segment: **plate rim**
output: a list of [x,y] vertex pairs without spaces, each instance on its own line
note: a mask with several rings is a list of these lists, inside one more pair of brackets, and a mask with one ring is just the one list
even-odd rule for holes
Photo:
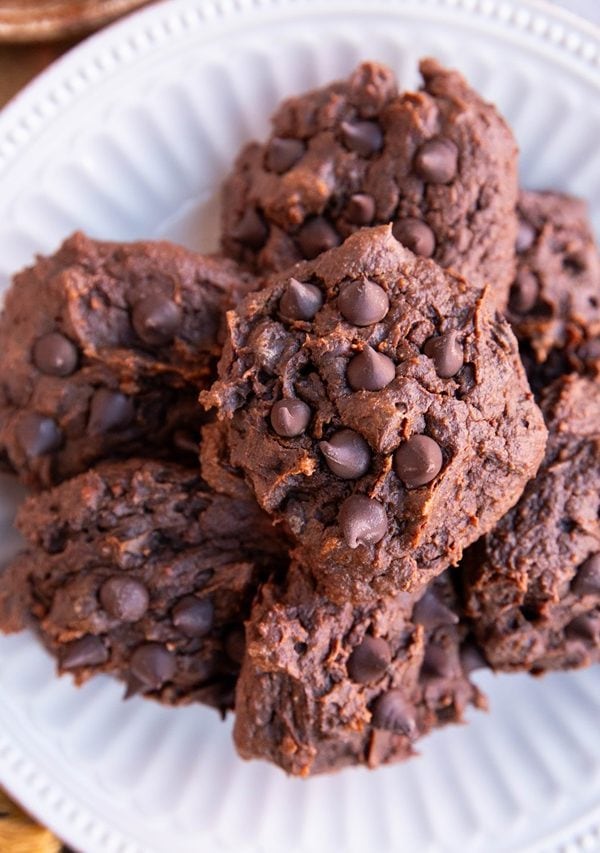
[[[171,40],[189,36],[193,30],[214,25],[236,24],[241,15],[303,13],[308,15],[317,7],[320,13],[326,5],[332,12],[340,9],[342,0],[164,0],[159,3],[134,12],[78,44],[27,85],[0,111],[0,177],[14,160],[25,154],[29,145],[61,111],[84,92]],[[453,15],[462,15],[476,22],[495,23],[509,28],[506,32],[520,31],[559,52],[583,70],[597,75],[596,85],[600,92],[600,27],[567,10],[542,0],[370,0],[369,12],[385,10],[388,14],[408,9]],[[72,793],[61,786],[60,780],[49,777],[20,746],[0,730],[0,782],[24,807],[69,844],[87,851],[89,843],[124,853],[143,853],[144,848],[134,839],[109,824],[105,817],[72,797]],[[544,849],[557,851],[568,845],[571,851],[590,850],[590,843],[600,846],[600,804],[586,815],[575,820],[543,840]],[[365,11],[363,0],[344,0],[344,11]],[[532,845],[527,850],[541,849]]]

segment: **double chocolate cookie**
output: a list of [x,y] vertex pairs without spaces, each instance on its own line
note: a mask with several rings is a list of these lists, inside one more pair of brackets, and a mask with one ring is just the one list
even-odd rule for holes
[[560,375],[574,371],[597,371],[600,361],[600,258],[588,218],[587,207],[582,200],[567,195],[551,192],[523,192],[520,196],[518,210],[520,222],[516,245],[518,262],[517,275],[511,291],[508,315],[520,345],[522,355],[533,389],[538,393]]
[[232,706],[234,686],[244,649],[243,623],[259,584],[287,563],[287,549],[255,502],[247,498],[233,498],[210,491],[196,472],[172,463],[136,459],[105,463],[46,492],[29,498],[18,512],[16,525],[28,542],[28,548],[0,574],[0,629],[11,633],[32,623],[58,662],[60,671],[73,673],[79,683],[98,673],[111,673],[126,682],[129,693],[140,692],[170,704],[199,701],[224,709]]
[[337,245],[360,227],[392,222],[396,238],[418,255],[435,259],[441,266],[458,271],[474,284],[490,283],[497,306],[505,307],[515,268],[514,243],[516,233],[517,147],[509,127],[493,106],[485,102],[457,72],[446,70],[430,58],[419,64],[424,83],[421,91],[399,94],[391,69],[375,63],[362,63],[348,79],[285,101],[272,118],[273,133],[265,145],[253,143],[244,148],[224,189],[222,246],[227,254],[260,270],[282,270],[301,259],[311,259]]
[[593,380],[572,375],[558,380],[543,394],[542,405],[549,431],[548,450],[537,476],[528,484],[520,501],[501,521],[496,528],[472,549],[465,561],[463,582],[467,615],[471,618],[473,630],[489,664],[496,669],[542,671],[585,666],[600,659],[600,385]]
[[420,589],[460,557],[462,549],[489,530],[515,502],[542,459],[546,436],[542,416],[532,399],[509,324],[494,310],[487,288],[478,293],[463,278],[413,254],[394,238],[390,225],[356,232],[341,246],[272,279],[268,286],[246,298],[228,318],[229,329],[217,381],[203,398],[228,423],[229,463],[244,471],[261,506],[278,521],[285,523],[299,544],[297,559],[314,572],[320,590],[334,602],[375,601],[383,595]]
[[197,434],[201,419],[197,401],[198,389],[209,386],[221,349],[224,312],[255,285],[251,275],[240,273],[233,261],[202,256],[166,242],[123,244],[98,242],[76,233],[50,258],[39,258],[34,266],[17,275],[7,297],[0,323],[0,454],[28,484],[47,486],[84,471],[96,461],[111,455],[175,456],[197,452]]
[[304,776],[337,770],[349,765],[364,764],[371,768],[411,757],[415,740],[437,725],[461,721],[464,709],[470,702],[481,707],[486,701],[468,678],[471,659],[465,641],[466,629],[459,624],[459,610],[448,572],[436,580],[422,597],[401,593],[367,607],[333,603],[319,595],[301,566],[293,563],[283,588],[272,582],[263,587],[247,625],[247,647],[236,693],[235,743],[242,757],[268,759],[292,774]]

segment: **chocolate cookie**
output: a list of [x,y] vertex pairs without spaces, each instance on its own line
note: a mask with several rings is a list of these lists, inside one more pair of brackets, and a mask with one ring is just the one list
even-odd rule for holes
[[342,246],[276,277],[229,314],[229,332],[219,370],[219,379],[203,398],[228,425],[231,464],[244,471],[260,503],[278,522],[285,522],[301,546],[297,557],[316,572],[320,590],[334,601],[373,601],[384,594],[422,589],[433,577],[458,560],[463,549],[491,527],[515,502],[542,459],[546,435],[542,417],[532,399],[509,324],[492,309],[488,290],[478,293],[463,278],[413,254],[394,239],[390,225],[356,232]]
[[266,144],[251,143],[241,153],[224,190],[223,219],[223,248],[227,254],[258,269],[282,270],[301,259],[310,259],[337,245],[360,227],[393,222],[395,237],[414,252],[459,272],[474,284],[491,283],[498,306],[505,307],[514,273],[515,206],[517,198],[517,148],[510,129],[494,107],[481,99],[457,72],[446,70],[430,58],[419,64],[424,81],[422,91],[399,94],[390,68],[374,63],[361,64],[348,79],[285,101],[272,118],[273,132]]
[[0,574],[0,630],[17,632],[31,622],[59,663],[60,672],[72,672],[79,683],[98,673],[111,673],[126,682],[129,693],[140,692],[170,704],[201,701],[223,709],[232,706],[233,690],[243,652],[243,623],[259,583],[287,562],[286,546],[274,532],[269,521],[252,500],[218,495],[208,489],[196,472],[171,463],[136,459],[105,463],[49,491],[29,498],[18,512],[17,525],[30,547]]
[[470,703],[483,707],[485,700],[468,678],[469,656],[461,657],[461,643],[467,631],[459,624],[457,604],[448,574],[440,576],[421,598],[401,593],[369,607],[353,607],[350,603],[335,605],[318,595],[300,566],[292,564],[284,590],[272,582],[263,587],[247,625],[247,648],[236,692],[235,744],[242,757],[268,759],[291,774],[303,776],[337,770],[348,765],[363,764],[372,768],[412,756],[414,741],[435,726],[461,720],[464,708]]
[[551,192],[533,192],[521,191],[518,208],[520,224],[516,243],[518,260],[517,275],[511,291],[508,314],[519,343],[530,381],[535,391],[539,392],[559,376],[572,371],[597,370],[600,363],[600,258],[588,218],[587,207],[583,201],[567,195]]
[[516,507],[505,516],[495,529],[471,550],[465,563],[464,585],[467,616],[472,618],[474,632],[487,660],[495,669],[542,671],[577,667],[600,661],[600,383],[573,375],[559,380],[548,389],[541,402],[550,434],[546,456],[536,477],[529,483]]
[[209,385],[220,349],[224,311],[255,284],[250,276],[239,272],[234,262],[202,256],[168,243],[103,244],[76,233],[50,258],[39,258],[34,266],[16,276],[0,320],[0,453],[27,483],[47,486],[79,473],[98,460],[113,454],[131,455],[195,453],[200,416],[196,401],[198,389]]

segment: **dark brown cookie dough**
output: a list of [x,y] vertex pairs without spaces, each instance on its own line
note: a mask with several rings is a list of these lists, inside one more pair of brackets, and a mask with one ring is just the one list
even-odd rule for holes
[[232,706],[233,690],[243,652],[243,625],[258,585],[272,572],[285,566],[288,552],[253,500],[217,495],[204,484],[197,472],[171,463],[136,459],[122,462],[107,462],[49,491],[29,498],[18,512],[17,526],[28,542],[28,549],[0,574],[0,629],[11,632],[32,624],[58,660],[60,672],[71,672],[79,683],[98,673],[110,673],[126,682],[129,692],[140,692],[170,704],[200,701],[224,709]]
[[459,623],[457,603],[448,572],[436,580],[420,600],[403,592],[368,608],[346,604],[335,605],[318,595],[302,568],[293,563],[283,590],[272,582],[263,587],[248,622],[246,652],[236,692],[235,744],[242,757],[271,760],[290,774],[302,776],[335,771],[349,765],[362,764],[372,768],[411,757],[415,740],[437,725],[460,721],[465,707],[471,703],[481,707],[486,701],[468,678],[469,662],[460,655],[466,631]]
[[241,153],[224,190],[223,221],[223,248],[227,254],[260,270],[282,270],[301,259],[309,259],[338,244],[360,227],[393,222],[395,236],[412,250],[464,275],[472,284],[490,283],[498,306],[505,307],[514,272],[514,239],[516,234],[517,150],[511,131],[493,106],[482,100],[457,72],[446,70],[430,58],[419,64],[424,81],[422,91],[399,94],[390,68],[374,63],[361,64],[348,79],[285,101],[272,118],[273,132],[266,145],[251,143]]
[[600,364],[600,258],[588,217],[587,205],[581,200],[561,193],[521,191],[518,205],[519,227],[516,246],[518,263],[516,278],[511,290],[508,315],[519,342],[524,362],[534,391],[539,393],[556,378],[570,372],[597,371]]
[[549,431],[547,454],[536,477],[529,483],[516,507],[507,514],[492,533],[485,537],[470,550],[464,565],[464,589],[466,612],[472,620],[473,630],[488,662],[496,669],[542,671],[585,666],[600,659],[600,383],[572,375],[559,380],[547,390],[541,402]]
[[95,241],[76,233],[50,258],[39,258],[34,266],[17,275],[7,297],[0,323],[0,453],[27,483],[47,486],[79,473],[108,455],[179,455],[195,451],[200,415],[196,400],[198,389],[208,386],[220,352],[224,311],[253,286],[252,276],[240,273],[232,261],[205,257],[166,242],[122,244]]
[[204,396],[204,404],[217,406],[219,418],[228,421],[229,463],[244,471],[261,505],[279,522],[284,522],[301,546],[297,558],[318,572],[319,589],[335,601],[372,601],[384,594],[421,589],[447,566],[458,561],[463,549],[491,527],[516,501],[542,458],[546,435],[542,417],[532,399],[509,324],[491,308],[488,292],[477,295],[464,279],[414,255],[395,240],[389,226],[360,230],[339,247],[276,277],[263,290],[252,294],[228,317],[229,332],[219,370],[219,380]]

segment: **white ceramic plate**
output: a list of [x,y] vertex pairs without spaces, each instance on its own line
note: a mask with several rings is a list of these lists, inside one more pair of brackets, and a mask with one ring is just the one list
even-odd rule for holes
[[[242,142],[267,130],[267,118],[281,97],[345,74],[363,57],[388,61],[406,85],[416,82],[416,59],[430,53],[459,68],[509,116],[521,144],[523,181],[530,187],[552,186],[586,195],[600,227],[600,41],[597,30],[548,7],[507,0],[174,0],[143,12],[91,39],[44,74],[0,115],[0,277],[3,282],[38,251],[48,252],[77,227],[97,237],[124,239],[165,235],[197,248],[216,247],[218,187]],[[233,752],[227,725],[205,708],[170,710],[136,698],[123,705],[119,685],[100,678],[79,691],[53,676],[52,664],[31,635],[0,639],[0,783],[76,848],[86,851],[241,853],[401,853],[600,850],[600,670],[533,679],[481,675],[493,711],[472,715],[471,725],[439,732],[424,741],[420,760],[370,774],[361,770],[309,781],[289,780],[269,765],[242,763]],[[19,544],[9,528],[19,491],[8,478],[0,481],[0,541],[4,557]]]

